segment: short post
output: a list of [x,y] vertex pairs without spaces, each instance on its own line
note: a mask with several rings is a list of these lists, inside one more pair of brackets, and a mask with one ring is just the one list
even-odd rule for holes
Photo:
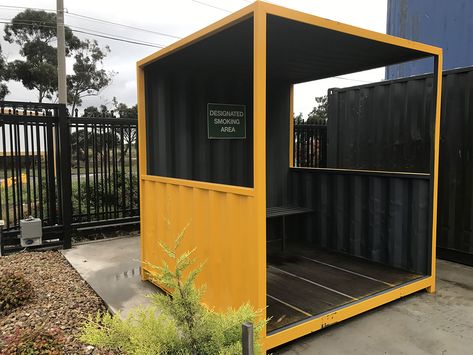
[[254,333],[253,324],[249,322],[247,322],[242,324],[242,355],[254,355]]
[[4,220],[0,220],[0,256],[4,256],[4,251],[3,236],[3,232]]

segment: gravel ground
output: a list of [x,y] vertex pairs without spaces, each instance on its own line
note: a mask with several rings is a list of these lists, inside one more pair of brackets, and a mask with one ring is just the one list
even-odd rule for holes
[[16,328],[32,328],[43,323],[46,327],[58,327],[63,330],[65,337],[65,354],[98,354],[99,352],[91,347],[81,343],[78,339],[80,332],[81,326],[89,314],[94,314],[98,311],[106,310],[104,303],[70,265],[58,251],[48,251],[46,252],[25,252],[3,257],[0,257],[0,273],[10,269],[23,273],[31,283],[34,290],[33,300],[6,316],[0,317],[0,334],[5,335],[12,334]]

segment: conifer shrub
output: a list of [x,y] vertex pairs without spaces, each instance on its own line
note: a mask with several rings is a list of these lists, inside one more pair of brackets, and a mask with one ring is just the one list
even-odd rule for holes
[[195,261],[193,257],[195,249],[177,255],[180,243],[185,233],[185,228],[177,238],[173,248],[161,243],[161,246],[175,267],[171,268],[165,260],[161,266],[152,266],[157,272],[156,280],[158,284],[170,291],[169,295],[158,293],[151,295],[152,305],[145,308],[137,308],[132,310],[124,320],[119,314],[112,316],[108,313],[98,314],[94,317],[90,317],[84,326],[81,340],[104,350],[120,351],[126,354],[141,355],[169,354],[192,355],[226,355],[241,354],[241,328],[243,323],[251,321],[254,325],[254,341],[256,354],[260,354],[259,342],[260,334],[265,322],[260,319],[260,314],[248,304],[243,305],[237,309],[229,309],[223,313],[216,312],[202,304],[201,300],[204,293],[204,287],[195,287],[195,280],[202,269],[204,264],[191,268]]

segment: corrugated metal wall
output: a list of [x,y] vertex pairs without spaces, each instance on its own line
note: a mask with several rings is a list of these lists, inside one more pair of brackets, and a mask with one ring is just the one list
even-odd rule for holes
[[438,231],[438,252],[439,256],[467,263],[473,266],[473,67],[444,73],[443,88],[440,157]]
[[[343,139],[337,138],[329,144],[335,145],[337,154],[333,153],[332,164],[361,168],[365,167],[382,169],[395,167],[398,171],[428,171],[430,137],[422,133],[422,128],[427,124],[431,106],[432,78],[425,75],[336,90],[329,97],[330,110],[336,114],[330,117],[328,127],[345,124],[349,127],[351,118],[366,120],[366,130],[376,130],[375,139],[385,142],[379,152],[372,148],[371,154],[363,154],[372,144],[363,129],[359,130],[348,129]],[[439,176],[438,229],[437,244],[439,256],[468,263],[473,265],[473,89],[473,66],[444,72],[442,94],[441,131]],[[389,115],[392,108],[396,113],[394,117],[400,117],[400,112],[409,113],[406,119],[393,121],[381,119]],[[365,102],[361,116],[356,110],[360,102]],[[401,143],[407,149],[396,149]],[[426,160],[413,158],[419,154]],[[373,106],[376,98],[381,104]],[[403,161],[409,162],[404,166],[398,162]]]
[[142,251],[143,269],[152,274],[157,273],[152,265],[160,266],[164,260],[170,262],[158,242],[172,246],[180,232],[187,226],[186,234],[179,247],[179,254],[195,249],[193,256],[196,260],[195,266],[205,262],[205,266],[197,279],[197,284],[207,286],[202,301],[220,311],[226,310],[230,307],[234,308],[248,302],[258,309],[264,309],[265,291],[260,288],[262,284],[260,269],[265,265],[261,257],[261,245],[255,235],[255,227],[258,217],[255,197],[234,192],[217,191],[205,186],[197,187],[181,185],[153,180],[153,177],[145,177],[142,182],[142,213],[141,217],[142,233]]
[[[473,10],[473,2],[469,0],[456,0],[452,1],[438,0],[388,0],[387,27],[387,33],[396,36],[437,46],[443,48],[443,69],[451,69],[473,65],[473,22],[472,18]],[[420,60],[386,67],[386,79],[393,79],[433,72],[432,60]]]
[[327,167],[335,168],[381,170],[404,172],[421,172],[425,173],[430,171],[430,160],[432,127],[430,123],[433,115],[432,98],[433,83],[431,79],[427,80],[423,77],[416,79],[391,81],[348,88],[329,90],[329,118],[327,122],[328,145],[327,154]]
[[[210,38],[202,40],[154,63],[145,68],[147,152],[147,174],[240,186],[253,187],[253,64],[252,60],[253,48],[253,19],[251,18],[226,29]],[[246,128],[246,139],[216,140],[208,139],[207,130],[207,103],[246,104],[247,117]]]
[[267,93],[266,138],[266,191],[267,207],[281,206],[287,204],[287,184],[288,168],[289,146],[289,134],[290,100],[290,84],[283,82],[275,81],[271,81],[268,86]]
[[409,176],[355,172],[347,173],[339,173],[309,169],[297,168],[291,170],[290,178],[291,198],[294,203],[313,208],[315,212],[313,218],[304,219],[303,227],[306,242],[375,261],[421,274],[430,272],[429,189],[429,177],[414,178]]

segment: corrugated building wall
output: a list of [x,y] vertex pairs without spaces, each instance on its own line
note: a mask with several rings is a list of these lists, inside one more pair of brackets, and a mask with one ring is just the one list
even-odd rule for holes
[[[396,36],[433,45],[443,47],[443,66],[445,70],[473,65],[473,0],[428,0],[388,0],[387,25],[387,33]],[[387,67],[386,72],[386,79],[391,79],[433,72],[433,64],[431,60],[420,60],[413,62],[409,62],[393,66]]]

